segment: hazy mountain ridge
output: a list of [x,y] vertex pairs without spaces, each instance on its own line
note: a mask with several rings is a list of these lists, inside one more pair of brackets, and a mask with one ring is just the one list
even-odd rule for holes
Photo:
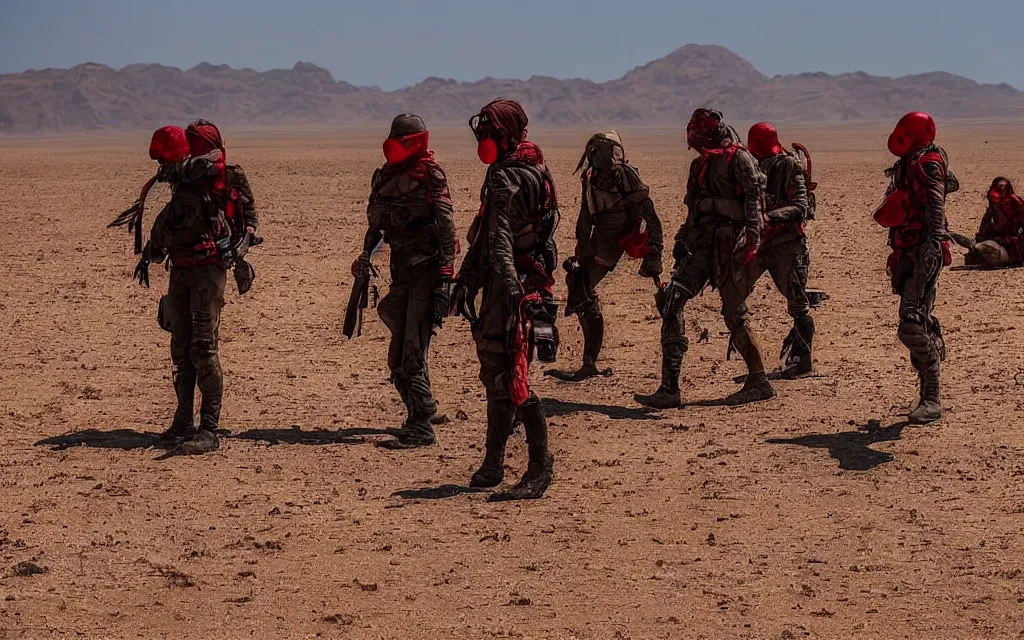
[[482,105],[498,95],[522,100],[533,122],[557,125],[612,123],[680,124],[696,106],[714,106],[736,119],[770,119],[789,122],[891,119],[911,109],[926,109],[941,118],[1008,117],[1024,114],[1024,93],[1006,84],[980,84],[967,78],[939,71],[896,78],[873,76],[859,71],[834,75],[818,72],[767,77],[744,59],[720,46],[689,45],[630,71],[618,79],[606,82],[534,76],[527,80],[486,78],[468,83],[433,76],[405,89],[386,91],[335,80],[328,70],[303,61],[291,68],[260,71],[203,63],[187,70],[156,64],[132,64],[119,70],[90,62],[68,69],[44,69],[0,76],[0,131],[26,133],[70,130],[143,129],[204,117],[228,125],[319,123],[340,124],[387,121],[403,110],[419,113],[430,122],[464,122]]

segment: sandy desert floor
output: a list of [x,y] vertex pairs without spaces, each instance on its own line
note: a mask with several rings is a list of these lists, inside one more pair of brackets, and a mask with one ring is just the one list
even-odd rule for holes
[[[485,410],[467,325],[452,319],[435,341],[431,370],[446,423],[435,448],[397,453],[373,445],[401,421],[399,399],[386,380],[386,330],[371,312],[363,338],[346,342],[340,329],[353,259],[362,234],[368,185],[384,130],[225,131],[231,159],[245,165],[259,201],[266,243],[251,255],[259,276],[250,296],[229,293],[221,336],[227,388],[223,425],[234,433],[214,455],[158,461],[154,441],[174,410],[167,339],[154,319],[167,274],[155,268],[150,291],[132,283],[130,236],[104,228],[151,173],[147,133],[2,140],[0,147],[0,217],[5,231],[0,281],[0,638],[771,638],[1024,638],[1024,438],[1021,434],[1024,373],[1023,272],[945,271],[937,310],[947,337],[942,423],[920,429],[901,422],[917,386],[906,352],[896,339],[896,304],[885,274],[885,234],[869,217],[885,186],[885,129],[879,127],[783,128],[783,139],[803,141],[814,152],[820,209],[811,229],[813,284],[832,296],[817,313],[816,377],[778,384],[776,400],[739,409],[693,407],[659,414],[640,409],[631,394],[655,389],[659,368],[658,325],[650,283],[634,275],[639,263],[623,263],[601,289],[608,328],[604,361],[616,375],[581,385],[559,384],[534,367],[535,388],[547,401],[557,468],[548,496],[534,503],[486,503],[486,494],[461,491],[482,456]],[[1021,127],[979,122],[940,130],[964,189],[949,198],[950,225],[973,235],[991,176],[1022,177]],[[681,224],[681,193],[689,155],[679,130],[623,130],[629,156],[650,185],[669,234]],[[721,398],[734,389],[741,362],[728,361],[716,294],[707,291],[688,310],[691,335],[706,327],[712,340],[692,346],[684,371],[684,394],[692,400]],[[482,171],[466,128],[435,130],[434,145],[448,172],[462,233],[474,213]],[[560,186],[565,218],[559,236],[566,254],[580,194],[572,169],[589,132],[538,130],[532,137],[545,148]],[[789,326],[783,300],[765,279],[752,297],[753,323],[774,356]],[[582,343],[575,319],[561,322],[564,367],[578,363]],[[525,468],[525,444],[517,435],[509,452],[509,479]],[[38,575],[17,575],[24,561],[46,570]]]

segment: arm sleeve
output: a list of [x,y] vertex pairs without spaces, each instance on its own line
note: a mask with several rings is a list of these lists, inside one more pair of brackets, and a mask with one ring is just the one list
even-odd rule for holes
[[576,246],[576,258],[586,248],[592,235],[593,229],[593,221],[587,201],[587,194],[588,184],[585,178],[582,183],[579,215],[576,222],[575,232]]
[[626,206],[632,209],[631,213],[645,222],[648,238],[648,243],[653,253],[659,257],[663,254],[664,243],[662,226],[655,209],[654,204],[650,196],[650,189],[642,180],[637,170],[630,165],[622,165],[621,188]]
[[204,156],[193,157],[177,163],[163,165],[160,170],[161,178],[166,181],[182,183],[194,183],[216,175],[217,171],[216,158],[212,153]]
[[380,180],[380,168],[374,172],[371,181],[371,192],[368,200],[367,209],[368,228],[364,235],[363,250],[367,252],[372,252],[384,237],[383,222],[387,207],[378,196],[378,188]]
[[762,223],[762,218],[761,214],[763,206],[765,189],[765,179],[759,168],[755,159],[749,152],[741,148],[733,158],[732,165],[735,177],[744,195],[744,223],[748,226],[760,230]]
[[781,222],[805,222],[808,218],[809,208],[805,177],[802,171],[796,171],[791,182],[794,190],[794,194],[787,204],[768,212],[768,216],[772,221]]
[[241,203],[243,216],[247,226],[252,228],[258,232],[259,228],[259,219],[254,195],[247,177],[241,167],[235,165],[230,168],[229,177],[232,188],[238,192],[242,199]]
[[488,194],[490,205],[486,223],[487,240],[491,263],[504,285],[509,296],[515,297],[522,293],[515,267],[511,222],[513,199],[518,191],[518,185],[508,171],[492,170],[489,177]]
[[686,253],[686,241],[693,224],[696,223],[694,207],[697,195],[697,166],[699,161],[699,157],[691,163],[684,200],[684,204],[686,208],[686,219],[674,236],[673,257],[677,263]]
[[925,180],[926,202],[925,214],[926,228],[930,241],[943,241],[946,237],[947,228],[945,214],[945,198],[946,172],[941,163],[934,161],[928,161],[923,164],[922,171]]
[[428,191],[427,198],[433,209],[439,238],[441,266],[454,266],[457,242],[452,200],[447,181],[446,175],[439,165],[431,163],[426,169],[426,178]]

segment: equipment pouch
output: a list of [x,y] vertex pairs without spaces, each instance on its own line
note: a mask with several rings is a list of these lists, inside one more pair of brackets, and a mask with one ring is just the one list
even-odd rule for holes
[[166,296],[161,296],[158,305],[158,311],[157,316],[158,324],[163,331],[171,332],[171,325],[166,313]]
[[543,300],[529,305],[527,311],[532,319],[530,340],[536,349],[536,356],[541,362],[552,363],[556,361],[559,342],[559,338],[556,321],[559,306],[554,301]]

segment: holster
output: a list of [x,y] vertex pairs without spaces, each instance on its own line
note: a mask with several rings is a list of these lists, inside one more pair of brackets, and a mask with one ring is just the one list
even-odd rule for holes
[[166,296],[161,296],[158,305],[157,318],[159,327],[167,332],[171,332],[171,324],[169,320],[166,316]]
[[559,336],[556,324],[558,305],[552,300],[542,300],[528,305],[525,311],[529,314],[531,321],[531,332],[529,337],[531,349],[536,349],[536,357],[542,362],[551,363],[556,361],[559,342]]

